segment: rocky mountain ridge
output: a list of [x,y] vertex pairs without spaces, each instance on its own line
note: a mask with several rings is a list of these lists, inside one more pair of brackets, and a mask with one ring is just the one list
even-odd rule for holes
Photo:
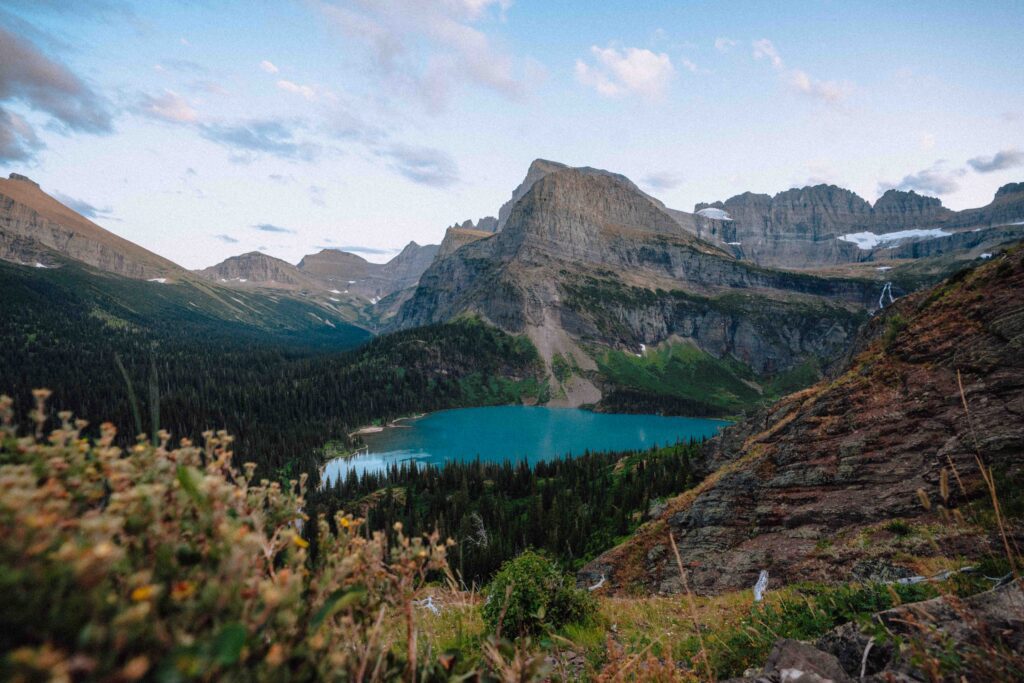
[[896,567],[897,577],[920,572],[904,563],[934,555],[937,543],[964,555],[987,552],[973,541],[963,545],[954,527],[933,536],[894,537],[884,526],[895,519],[909,529],[939,521],[939,504],[955,509],[984,494],[976,456],[999,474],[1004,496],[1016,497],[1015,484],[1024,474],[1020,455],[1024,450],[1024,296],[1024,249],[1016,248],[971,271],[904,299],[872,319],[845,370],[725,430],[706,448],[708,477],[698,487],[671,500],[628,541],[596,559],[579,574],[584,582],[604,576],[612,590],[672,593],[682,590],[678,567],[668,551],[668,533],[672,533],[689,574],[689,587],[703,594],[751,587],[762,570],[768,570],[775,586],[797,581],[857,581],[859,568],[871,575],[872,567]]
[[164,279],[184,276],[186,271],[172,262],[100,227],[42,191],[38,184],[23,175],[12,173],[8,179],[0,179],[0,259],[30,265],[55,265],[54,255],[66,257],[109,272],[135,279]]
[[[537,161],[523,184],[530,186],[505,215],[505,226],[493,236],[449,230],[448,243],[396,317],[394,327],[410,327],[453,319],[466,314],[477,315],[511,333],[528,333],[548,363],[561,356],[579,371],[554,388],[568,405],[597,402],[602,395],[589,346],[634,350],[676,338],[691,340],[703,351],[715,357],[734,357],[763,372],[778,372],[793,367],[812,354],[831,354],[848,342],[866,308],[877,298],[878,285],[868,280],[826,278],[767,270],[738,260],[722,248],[701,239],[684,229],[668,211],[621,175],[593,169],[554,168],[547,162]],[[774,328],[780,319],[792,324],[783,331]],[[758,311],[777,316],[773,322]]]
[[1024,193],[1017,183],[1002,187],[988,206],[955,212],[942,206],[939,199],[920,195],[912,191],[887,190],[873,205],[849,190],[830,185],[789,189],[772,196],[747,192],[723,201],[696,204],[694,211],[696,233],[704,238],[733,247],[736,255],[766,266],[808,269],[844,263],[887,261],[972,249],[980,251],[1024,237]]

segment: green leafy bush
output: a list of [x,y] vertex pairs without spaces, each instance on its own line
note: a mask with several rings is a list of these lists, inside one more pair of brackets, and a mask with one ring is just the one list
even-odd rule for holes
[[555,562],[533,551],[528,550],[503,565],[486,590],[486,601],[482,609],[484,622],[490,631],[512,634],[534,634],[569,624],[589,621],[596,612],[596,603],[586,592],[575,588],[573,581],[563,573]]

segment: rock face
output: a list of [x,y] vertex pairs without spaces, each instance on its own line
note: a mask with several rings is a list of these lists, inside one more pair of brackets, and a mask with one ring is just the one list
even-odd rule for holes
[[439,245],[421,246],[411,241],[398,255],[385,264],[372,263],[355,254],[334,249],[327,249],[304,257],[297,266],[259,252],[252,252],[227,259],[223,262],[198,272],[203,276],[214,280],[275,288],[312,290],[328,292],[338,297],[346,295],[350,298],[358,296],[375,301],[414,286],[438,253]]
[[[655,549],[664,547],[671,532],[689,569],[689,586],[702,594],[752,587],[761,569],[769,569],[774,587],[798,581],[849,581],[858,567],[879,567],[897,557],[934,555],[933,544],[924,538],[863,545],[857,541],[865,529],[879,528],[891,519],[935,521],[938,503],[952,508],[982,494],[975,447],[987,464],[1011,479],[1024,469],[1024,319],[1024,249],[1018,248],[931,290],[911,295],[872,319],[844,373],[787,397],[760,414],[725,430],[706,450],[710,475],[697,488],[669,501],[660,517],[641,528],[630,540],[598,558],[580,573],[581,581],[604,574],[613,590],[680,591],[678,566]],[[969,544],[949,529],[953,554],[978,555],[989,550],[973,537]],[[953,488],[945,501],[940,484],[943,469],[954,465],[965,489],[947,472]],[[960,373],[971,417],[965,413],[957,384]],[[919,488],[934,505],[931,512],[920,503]]]
[[300,287],[315,288],[315,281],[291,264],[258,251],[254,251],[230,258],[216,265],[198,272],[207,278],[223,282],[250,283],[254,285]]
[[10,179],[0,179],[0,258],[18,263],[51,265],[57,263],[56,254],[85,263],[101,270],[136,279],[175,278],[185,275],[185,271],[172,262],[110,232],[93,223],[43,192],[38,184],[19,174],[11,174]]
[[[985,207],[956,212],[943,207],[939,199],[890,189],[872,205],[854,193],[832,185],[821,185],[788,190],[773,196],[745,193],[721,202],[696,204],[691,228],[684,220],[679,223],[705,239],[732,247],[736,255],[766,266],[808,269],[847,263],[933,256],[976,247],[994,246],[1024,237],[1024,225],[1010,226],[1006,224],[1024,220],[1024,194],[1016,183],[1000,189],[992,203]],[[898,246],[915,245],[894,253],[892,242],[861,246],[839,237],[859,233],[888,234],[914,230],[934,230],[932,234],[911,234],[900,240]],[[724,211],[730,219],[717,219],[699,214],[709,208]],[[951,235],[953,239],[945,238],[940,230]]]
[[812,644],[786,639],[777,642],[760,672],[737,679],[732,683],[821,682],[865,681],[869,683],[935,680],[936,669],[923,666],[949,658],[950,644],[956,645],[956,667],[937,680],[1009,681],[1019,678],[1020,654],[1024,645],[1024,593],[1019,582],[1013,582],[962,600],[945,597],[904,605],[871,615],[872,628],[884,630],[888,637],[902,639],[904,647],[895,647],[890,640],[872,637],[856,623],[841,625]]
[[[448,320],[466,313],[476,314],[507,331],[528,334],[549,363],[557,353],[573,358],[584,371],[595,366],[583,346],[631,349],[675,338],[687,338],[715,357],[732,356],[757,369],[772,372],[790,368],[811,354],[832,354],[848,342],[865,308],[877,298],[877,284],[855,280],[829,279],[763,269],[735,260],[730,254],[684,230],[670,213],[620,175],[593,169],[572,169],[537,161],[516,194],[522,196],[505,214],[504,227],[495,235],[450,230],[438,258],[422,277],[419,286],[394,319],[396,327],[409,327]],[[599,399],[592,387],[577,386],[579,401]]]
[[465,245],[492,236],[492,232],[456,227],[451,227],[446,230],[445,236],[441,243],[440,248],[435,258],[440,259],[445,258],[453,253],[458,249]]

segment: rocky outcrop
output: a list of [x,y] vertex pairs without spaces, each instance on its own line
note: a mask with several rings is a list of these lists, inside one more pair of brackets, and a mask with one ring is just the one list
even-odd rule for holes
[[446,230],[444,238],[436,255],[435,259],[443,259],[450,255],[463,246],[481,239],[487,238],[491,236],[491,232],[469,229],[458,227],[451,227]]
[[382,296],[414,286],[418,283],[422,275],[431,264],[440,249],[439,245],[428,245],[422,246],[413,241],[406,245],[400,253],[376,270],[376,275],[387,283],[381,287]]
[[43,256],[42,252],[47,250],[105,271],[136,279],[175,278],[185,275],[185,271],[172,262],[151,252],[100,227],[43,192],[37,183],[15,172],[6,180],[0,179],[0,258],[21,263],[49,263],[52,258]]
[[298,264],[298,269],[309,275],[325,281],[343,284],[365,278],[371,273],[374,264],[355,254],[335,249],[324,249],[319,252],[303,257]]
[[245,283],[252,285],[318,288],[314,279],[305,274],[293,265],[258,251],[254,251],[237,256],[231,257],[216,265],[200,271],[199,274],[209,279],[222,282]]
[[[878,284],[856,280],[830,279],[764,269],[738,261],[722,249],[695,237],[658,203],[620,175],[592,169],[550,168],[538,161],[530,169],[545,171],[507,214],[505,227],[494,236],[450,230],[438,259],[423,276],[416,291],[394,319],[397,327],[409,327],[448,320],[470,312],[510,332],[528,334],[549,363],[555,354],[571,355],[583,369],[594,366],[583,346],[636,349],[639,343],[654,344],[676,337],[685,338],[716,357],[732,356],[760,371],[776,372],[796,365],[810,353],[834,354],[854,334],[859,313],[877,298]],[[785,329],[771,322],[771,315],[786,321]],[[590,389],[578,393],[593,401],[595,394]]]
[[[869,626],[847,623],[826,634],[813,644],[782,638],[775,645],[761,670],[731,681],[735,683],[775,683],[800,681],[845,683],[849,681],[876,683],[926,681],[1013,680],[1019,677],[1024,641],[1024,593],[1018,580],[961,600],[950,596],[904,605],[872,615]],[[956,657],[950,657],[950,644],[956,645]]]
[[563,164],[542,159],[536,159],[531,164],[524,179],[513,191],[511,198],[500,207],[498,214],[495,232],[502,230],[506,223],[514,205],[528,192],[537,181],[553,171],[568,168]]
[[[784,399],[760,414],[725,430],[707,449],[707,478],[696,488],[668,502],[662,516],[642,527],[629,541],[598,558],[580,574],[582,581],[604,574],[613,590],[680,591],[679,567],[663,552],[670,532],[676,540],[684,564],[689,567],[689,586],[702,594],[751,587],[762,569],[769,569],[774,586],[800,581],[849,581],[860,560],[933,555],[937,543],[946,543],[953,555],[978,556],[990,551],[986,541],[950,526],[947,537],[861,544],[860,537],[885,539],[881,525],[892,519],[934,521],[939,503],[955,508],[983,492],[975,455],[1012,481],[1024,467],[1024,277],[1024,249],[1016,249],[933,289],[907,297],[871,320],[859,349],[841,374]],[[964,410],[958,385],[961,377],[970,415]],[[954,484],[944,492],[940,482],[945,475]],[[931,510],[921,504],[919,489],[931,503]]]
[[[1000,189],[992,203],[985,207],[956,212],[943,207],[939,199],[890,189],[872,205],[854,193],[830,184],[783,191],[773,197],[763,194],[744,193],[722,202],[696,204],[692,222],[680,221],[682,225],[702,238],[730,247],[736,255],[765,266],[812,269],[840,264],[888,260],[894,258],[922,258],[952,253],[977,246],[985,248],[1024,238],[1024,226],[1007,226],[1024,218],[1024,193],[1011,184]],[[899,246],[914,245],[894,253],[892,241],[868,241],[859,245],[840,237],[863,232],[882,235],[923,229],[933,232],[904,235]],[[699,215],[708,208],[724,211],[730,219],[718,219]],[[979,230],[983,235],[964,235]],[[1002,225],[1002,231],[989,230]]]

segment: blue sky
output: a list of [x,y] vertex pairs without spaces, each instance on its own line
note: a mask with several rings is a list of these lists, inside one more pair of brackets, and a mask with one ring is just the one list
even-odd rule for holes
[[109,229],[189,267],[204,267],[230,255],[256,249],[293,261],[321,247],[359,248],[371,260],[385,260],[408,241],[438,242],[450,223],[495,213],[536,157],[621,171],[673,207],[691,211],[695,202],[723,199],[746,190],[771,193],[822,181],[848,187],[872,201],[889,186],[918,190],[958,209],[986,204],[999,185],[1024,179],[1024,79],[1019,44],[1024,28],[1021,2],[635,2],[499,0],[282,0],[266,2],[4,0],[0,5],[0,170],[25,173]]

